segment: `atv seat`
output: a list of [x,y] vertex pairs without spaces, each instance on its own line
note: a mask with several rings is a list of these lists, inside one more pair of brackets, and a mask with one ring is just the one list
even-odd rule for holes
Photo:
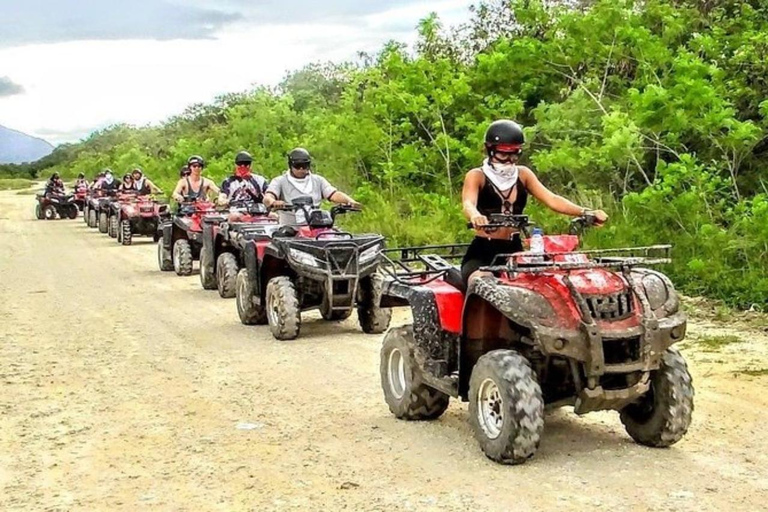
[[428,255],[422,255],[419,257],[429,269],[436,271],[444,271],[444,281],[464,294],[466,291],[466,286],[464,282],[460,268],[451,264],[439,255],[430,254]]
[[291,226],[285,225],[277,229],[273,234],[274,237],[279,238],[290,238],[298,236],[298,230]]
[[444,281],[458,290],[463,294],[466,294],[466,288],[460,268],[455,266],[451,266],[446,272],[444,276]]

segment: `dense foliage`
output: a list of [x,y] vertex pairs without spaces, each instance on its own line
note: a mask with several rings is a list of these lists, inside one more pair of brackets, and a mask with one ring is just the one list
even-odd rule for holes
[[[375,55],[362,55],[360,65],[313,65],[289,75],[279,87],[223,96],[210,105],[196,105],[159,127],[139,128],[117,126],[95,133],[81,143],[60,148],[41,162],[13,172],[49,172],[52,166],[68,175],[110,167],[121,172],[138,164],[168,190],[187,155],[197,152],[209,158],[208,174],[221,179],[230,169],[234,152],[247,147],[264,174],[272,178],[285,168],[285,152],[296,144],[308,147],[316,157],[318,171],[365,203],[366,213],[351,221],[357,227],[384,233],[395,243],[447,242],[469,238],[460,214],[460,191],[464,173],[482,160],[482,136],[487,122],[500,117],[515,118],[527,127],[526,161],[550,188],[583,204],[606,208],[613,216],[609,227],[589,234],[587,243],[608,246],[670,242],[675,245],[675,262],[668,271],[683,290],[713,296],[741,306],[768,304],[768,144],[765,139],[768,126],[768,2],[667,0],[520,1],[479,3],[467,25],[444,31],[435,15],[420,22],[418,43],[413,52],[393,41]],[[561,229],[567,221],[533,206],[532,215],[550,231]]]

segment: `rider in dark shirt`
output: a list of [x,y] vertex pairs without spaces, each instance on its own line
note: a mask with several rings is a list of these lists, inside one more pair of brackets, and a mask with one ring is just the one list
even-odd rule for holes
[[102,181],[98,184],[98,189],[107,192],[108,194],[116,192],[120,186],[120,183],[114,179],[114,175],[110,169],[106,169],[104,173],[104,177]]
[[123,180],[118,190],[120,194],[136,194],[137,192],[136,188],[135,188],[133,179],[132,174],[128,173],[123,176]]
[[202,171],[205,166],[205,162],[203,158],[197,155],[192,155],[187,162],[187,166],[190,170],[190,174],[181,178],[178,182],[172,196],[178,203],[186,202],[190,202],[207,199],[209,193],[219,194],[219,190],[213,182],[206,178],[202,177]]
[[462,276],[465,284],[475,277],[483,275],[480,268],[491,264],[497,255],[523,251],[522,240],[518,231],[512,228],[502,228],[491,231],[482,228],[489,223],[488,217],[493,213],[522,214],[530,194],[553,211],[567,215],[578,216],[588,212],[595,216],[599,224],[606,222],[608,215],[601,210],[587,210],[552,192],[541,183],[530,168],[517,165],[524,142],[523,129],[515,122],[508,120],[500,120],[491,124],[486,132],[485,145],[488,157],[481,167],[470,170],[465,177],[462,199],[464,213],[475,229],[476,236],[469,247],[462,263]]
[[154,193],[162,193],[162,190],[146,177],[141,169],[136,168],[131,172],[134,187],[139,195],[148,195]]
[[256,174],[252,174],[251,169],[253,160],[250,154],[244,151],[242,151],[236,155],[235,161],[236,167],[233,175],[229,176],[222,182],[219,202],[222,204],[242,202],[254,202],[261,203],[268,185],[268,181],[263,176]]
[[63,182],[57,172],[54,172],[46,184],[44,193],[46,196],[51,195],[64,195],[65,191]]

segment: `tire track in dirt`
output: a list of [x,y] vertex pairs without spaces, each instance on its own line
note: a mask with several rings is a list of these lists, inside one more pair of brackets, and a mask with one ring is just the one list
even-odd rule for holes
[[[466,422],[466,405],[454,403],[440,420],[428,424],[395,421],[384,404],[379,385],[378,359],[381,337],[362,335],[353,319],[339,324],[308,321],[296,342],[275,342],[266,328],[240,326],[233,302],[201,289],[197,276],[182,278],[157,271],[154,245],[144,238],[125,248],[78,221],[45,222],[33,220],[33,198],[0,192],[0,458],[0,510],[468,510],[550,509],[685,510],[760,509],[768,498],[765,377],[732,377],[741,363],[768,365],[762,347],[766,339],[757,335],[718,356],[699,352],[694,342],[685,346],[697,391],[694,423],[687,438],[667,451],[633,445],[613,412],[577,418],[567,409],[548,414],[542,446],[535,459],[521,467],[502,467],[487,460],[476,446]],[[237,430],[238,423],[253,423],[254,430]],[[400,311],[395,321],[407,322],[407,312]],[[727,366],[714,360],[728,358]]]

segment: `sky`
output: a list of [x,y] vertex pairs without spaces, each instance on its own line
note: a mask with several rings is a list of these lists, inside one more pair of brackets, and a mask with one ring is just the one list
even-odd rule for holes
[[117,123],[143,125],[162,121],[194,103],[209,101],[222,93],[244,91],[256,85],[275,85],[289,72],[314,61],[354,61],[359,51],[375,52],[389,39],[412,43],[415,39],[417,22],[434,10],[446,26],[466,21],[471,0],[246,0],[0,0],[0,124],[45,139],[54,144],[77,141],[97,129]]

